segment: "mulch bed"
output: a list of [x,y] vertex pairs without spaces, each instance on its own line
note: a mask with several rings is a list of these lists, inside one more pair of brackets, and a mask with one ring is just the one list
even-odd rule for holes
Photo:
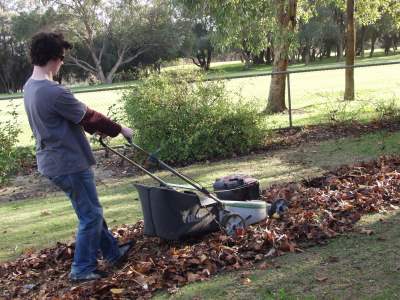
[[114,228],[114,233],[121,242],[131,239],[136,241],[135,249],[124,267],[106,279],[74,285],[68,282],[68,276],[75,245],[58,243],[55,247],[32,253],[26,253],[15,261],[0,265],[0,295],[8,299],[48,299],[60,297],[64,299],[131,299],[150,298],[157,290],[166,290],[172,293],[187,283],[209,279],[216,273],[233,270],[256,268],[263,269],[271,267],[271,258],[289,252],[303,251],[306,246],[325,243],[329,239],[353,229],[353,225],[365,214],[397,209],[400,202],[400,156],[395,157],[382,157],[374,162],[342,167],[321,177],[308,181],[275,185],[263,192],[263,199],[268,202],[282,197],[288,200],[290,211],[281,219],[270,219],[249,227],[245,235],[232,238],[220,232],[207,235],[200,240],[183,243],[168,243],[156,238],[151,238],[143,236],[143,222]]
[[[271,150],[277,150],[308,143],[344,137],[358,136],[383,130],[392,132],[400,130],[400,122],[396,119],[389,119],[387,120],[378,120],[367,123],[361,123],[356,121],[340,123],[332,123],[312,125],[302,127],[284,128],[271,130],[266,139],[263,146],[256,152],[263,152]],[[114,171],[116,176],[124,177],[134,174],[137,170],[129,164],[111,153],[106,154],[103,149],[95,151],[96,159],[98,163],[98,167],[102,169]],[[36,164],[33,160],[32,162],[27,162],[21,167],[18,175],[27,175],[38,172]],[[132,157],[132,151],[128,151],[121,149],[116,149],[130,157]],[[194,162],[188,162],[183,164],[173,164],[175,167],[187,165]],[[238,156],[234,153],[233,157]],[[215,158],[216,161],[221,158]]]
[[[341,137],[358,136],[383,130],[388,132],[392,132],[400,130],[400,123],[396,120],[381,120],[368,123],[351,122],[343,123],[321,124],[302,127],[297,127],[273,130],[269,133],[262,147],[251,153],[264,153],[268,151],[288,148],[308,143],[340,138]],[[26,161],[20,170],[18,175],[26,178],[27,183],[18,185],[0,186],[0,202],[5,202],[37,197],[44,197],[50,193],[56,192],[59,190],[47,180],[43,179],[37,172],[37,167],[34,161]],[[106,180],[111,177],[118,178],[135,175],[141,172],[136,168],[115,155],[111,154],[106,156],[104,150],[95,151],[97,163],[96,169],[97,173],[96,179],[99,181]],[[171,164],[175,167],[188,165],[190,162],[183,164]],[[127,151],[126,155],[131,158],[133,157],[132,151]],[[234,153],[232,157],[238,157]],[[124,152],[123,148],[118,151]],[[217,158],[212,161],[219,161]]]
[[391,132],[400,130],[400,123],[398,119],[388,119],[386,120],[378,120],[367,123],[361,123],[357,121],[338,123],[332,123],[313,125],[301,127],[297,127],[272,130],[269,137],[266,142],[264,149],[282,149],[291,146],[295,146],[310,142],[315,142],[346,137],[356,136],[360,136],[364,134],[372,133],[384,130]]

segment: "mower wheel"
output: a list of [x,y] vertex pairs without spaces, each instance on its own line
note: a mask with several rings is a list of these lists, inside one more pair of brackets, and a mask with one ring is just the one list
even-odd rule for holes
[[233,236],[239,232],[244,230],[246,226],[245,225],[245,220],[238,214],[233,214],[229,213],[231,214],[226,214],[223,218],[221,222],[221,224],[224,228],[226,232],[229,236]]

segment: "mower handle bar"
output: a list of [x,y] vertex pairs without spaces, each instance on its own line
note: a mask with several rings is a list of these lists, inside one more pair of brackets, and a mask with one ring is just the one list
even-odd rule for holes
[[111,151],[115,154],[129,162],[144,172],[152,178],[160,183],[162,187],[163,186],[168,187],[168,183],[167,183],[157,176],[150,172],[139,164],[132,160],[127,157],[119,152],[110,147],[103,141],[103,137],[100,137],[99,140],[100,144],[105,148]]
[[[157,161],[161,166],[189,184],[195,189],[219,203],[222,204],[221,200],[220,200],[215,196],[209,192],[206,188],[195,182],[190,178],[178,172],[173,168],[153,155],[134,143],[131,138],[125,138],[130,146],[142,152],[147,155],[151,158]],[[113,149],[104,143],[103,138],[100,136],[99,141],[101,145],[134,165],[144,172],[157,181],[163,186],[169,187],[174,186],[167,183],[157,176],[150,172],[139,164],[131,160],[122,154]]]

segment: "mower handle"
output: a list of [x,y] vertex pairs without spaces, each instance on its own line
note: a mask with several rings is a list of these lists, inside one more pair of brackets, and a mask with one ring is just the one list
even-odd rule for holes
[[[129,162],[144,172],[152,178],[160,183],[161,186],[169,187],[168,183],[167,183],[157,176],[150,172],[146,169],[136,162],[130,159],[124,155],[110,147],[103,141],[103,137],[101,136],[100,135],[99,141],[101,145],[105,148],[109,150],[120,157]],[[131,145],[133,144],[131,138],[130,141]]]
[[[165,169],[169,171],[192,186],[196,190],[197,190],[218,203],[222,204],[221,200],[208,191],[207,189],[190,178],[180,173],[170,166],[134,143],[131,138],[125,138],[128,142],[130,146],[144,153],[154,160],[159,164]],[[157,176],[150,172],[139,164],[131,160],[125,156],[105,144],[102,137],[100,136],[99,141],[101,145],[134,165],[143,171],[151,177],[157,181],[163,186],[171,187],[170,185]]]

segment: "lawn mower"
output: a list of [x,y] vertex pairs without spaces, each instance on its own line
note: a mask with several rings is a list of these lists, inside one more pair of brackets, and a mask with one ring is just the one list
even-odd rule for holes
[[102,146],[136,167],[158,182],[160,186],[153,186],[135,183],[134,185],[138,191],[144,219],[144,235],[155,236],[168,240],[179,240],[192,237],[219,230],[223,230],[230,236],[244,233],[246,226],[262,221],[271,214],[265,201],[256,200],[259,196],[259,188],[258,181],[248,176],[238,175],[228,176],[218,179],[214,184],[215,195],[193,179],[179,172],[161,160],[155,155],[149,153],[128,139],[126,145],[145,154],[151,163],[156,163],[163,169],[167,170],[185,182],[185,185],[168,183],[137,162],[132,160],[108,145],[100,137],[99,141]]

